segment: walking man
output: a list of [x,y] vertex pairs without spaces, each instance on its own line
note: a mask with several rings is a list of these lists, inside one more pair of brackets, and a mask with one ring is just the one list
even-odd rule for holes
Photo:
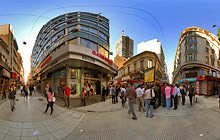
[[158,83],[154,86],[153,90],[154,88],[156,102],[155,103],[155,108],[159,107],[159,103],[160,99],[159,100],[160,96],[160,88]]
[[21,85],[20,87],[21,93],[21,97],[22,95],[23,89],[23,85]]
[[126,102],[125,98],[126,100],[125,96],[126,90],[124,86],[124,84],[121,89],[121,96],[122,102],[122,106],[125,107],[125,100]]
[[182,97],[182,105],[185,105],[185,101],[186,91],[186,89],[184,85],[180,90]]
[[12,86],[10,89],[8,98],[9,98],[11,109],[11,111],[14,111],[15,109],[15,103],[16,91],[15,86],[13,83]]
[[165,87],[166,89],[165,83],[163,83],[161,97],[161,101],[162,107],[166,107],[166,103],[165,94]]
[[137,96],[138,109],[141,113],[141,107],[143,111],[144,112],[145,112],[144,101],[142,96],[144,95],[143,91],[140,86],[139,84],[138,87],[136,90]]
[[192,107],[192,100],[194,92],[194,87],[193,89],[192,85],[190,85],[189,90],[189,96],[188,94],[190,102],[190,103]]
[[111,86],[110,91],[110,93],[112,97],[112,104],[115,104],[116,103],[115,98],[115,90],[114,86]]
[[67,86],[64,90],[64,98],[65,104],[65,108],[68,107],[70,107],[69,103],[70,91],[69,84],[67,84]]
[[128,97],[129,101],[129,108],[128,112],[130,115],[130,111],[132,113],[133,117],[132,118],[133,120],[137,120],[137,116],[136,116],[134,108],[134,104],[136,103],[136,99],[137,95],[134,86],[133,88],[133,83],[131,83],[129,88],[126,89],[126,93],[125,96]]

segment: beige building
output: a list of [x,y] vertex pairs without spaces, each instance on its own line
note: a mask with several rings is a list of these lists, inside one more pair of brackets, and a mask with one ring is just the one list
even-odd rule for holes
[[154,68],[154,82],[162,82],[165,75],[166,74],[162,72],[161,65],[160,61],[156,53],[148,51],[145,51],[127,60],[119,70],[118,73],[117,77],[114,78],[119,81],[130,80],[138,80],[138,82],[142,83],[146,82],[144,80],[145,73],[150,69]]
[[216,92],[215,88],[218,86],[217,82],[220,77],[220,62],[219,64],[220,56],[219,58],[220,52],[220,47],[219,49],[220,42],[219,42],[217,37],[208,31],[204,29],[197,27],[189,27],[182,31],[179,41],[179,42],[174,62],[173,81],[173,83],[182,83],[184,84],[191,83],[195,85],[197,89],[197,93],[210,95]]
[[133,56],[133,40],[127,36],[124,36],[124,32],[122,30],[122,36],[117,40],[116,45],[116,55],[121,56],[127,58],[129,58]]
[[14,32],[12,27],[10,24],[0,25],[0,41],[2,45],[1,46],[1,55],[0,53],[1,58],[0,58],[5,65],[4,69],[3,67],[0,68],[2,72],[1,71],[1,76],[3,81],[8,81],[9,79],[13,79],[11,80],[15,81],[17,80],[18,72],[18,67],[17,54],[18,46],[16,41],[14,37]]
[[114,64],[118,66],[118,68],[119,70],[128,59],[124,57],[116,55],[116,57],[114,59]]

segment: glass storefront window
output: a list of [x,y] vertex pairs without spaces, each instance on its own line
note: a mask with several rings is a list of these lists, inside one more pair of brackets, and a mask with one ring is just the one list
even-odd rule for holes
[[81,80],[80,82],[81,76],[80,69],[77,69],[69,68],[69,80],[68,78],[69,82],[69,84],[71,91],[71,95],[70,93],[71,97],[77,96],[80,96],[81,88],[80,90],[81,85],[80,84]]
[[63,96],[63,91],[65,87],[66,83],[66,69],[65,68],[55,71],[54,80],[54,84],[55,88],[54,86],[55,93],[56,93],[61,96]]

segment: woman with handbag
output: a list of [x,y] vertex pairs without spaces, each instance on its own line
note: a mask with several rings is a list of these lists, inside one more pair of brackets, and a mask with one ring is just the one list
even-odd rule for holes
[[147,86],[147,91],[146,89],[144,95],[146,110],[146,117],[148,117],[148,111],[150,106],[150,117],[151,119],[153,115],[152,114],[153,106],[155,102],[155,98],[154,100],[155,95],[154,91],[151,87],[150,89],[150,85]]
[[49,107],[51,108],[51,116],[54,110],[53,107],[53,104],[55,101],[54,93],[53,93],[51,88],[49,88],[48,93],[48,102],[47,107],[45,111],[45,114],[47,112]]

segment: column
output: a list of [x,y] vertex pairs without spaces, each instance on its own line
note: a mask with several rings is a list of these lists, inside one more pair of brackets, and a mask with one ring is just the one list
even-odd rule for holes
[[81,93],[80,94],[82,93],[82,89],[84,86],[84,68],[81,68],[81,88],[80,86],[81,90],[80,88]]
[[68,83],[69,85],[69,66],[66,66],[66,87],[67,85]]

